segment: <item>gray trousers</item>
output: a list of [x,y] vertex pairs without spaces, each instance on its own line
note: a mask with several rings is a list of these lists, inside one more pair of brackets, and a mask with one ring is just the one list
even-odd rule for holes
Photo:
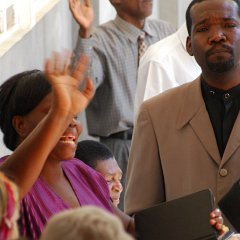
[[121,182],[123,186],[123,190],[120,199],[119,207],[123,212],[124,210],[124,200],[125,190],[126,174],[128,162],[131,140],[125,140],[113,138],[105,138],[107,139],[100,138],[100,142],[101,142],[109,147],[113,153],[114,156],[117,162],[123,173],[122,180]]

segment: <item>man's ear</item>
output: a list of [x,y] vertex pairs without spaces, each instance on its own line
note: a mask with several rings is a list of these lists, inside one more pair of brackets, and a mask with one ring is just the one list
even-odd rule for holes
[[187,51],[191,57],[192,56],[193,56],[192,48],[191,39],[189,35],[186,40],[186,47]]
[[25,126],[25,120],[24,116],[21,116],[18,115],[14,116],[12,120],[12,124],[14,128],[20,137],[21,138],[25,138],[27,135],[27,130]]

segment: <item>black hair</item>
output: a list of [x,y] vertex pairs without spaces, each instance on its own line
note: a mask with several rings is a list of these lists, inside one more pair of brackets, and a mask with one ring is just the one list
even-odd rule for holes
[[[188,7],[186,11],[186,16],[185,14],[187,28],[189,36],[191,36],[191,32],[192,22],[191,15],[190,13],[193,6],[194,5],[197,3],[203,2],[204,1],[208,1],[206,0],[192,0]],[[231,0],[237,3],[239,10],[238,8],[238,13],[240,16],[240,0]]]
[[13,117],[17,115],[22,116],[26,115],[34,109],[41,101],[51,90],[51,87],[46,78],[43,72],[39,70],[33,70],[31,71],[26,71],[15,75],[11,77],[3,83],[0,87],[0,127],[3,133],[3,140],[5,144],[9,149],[13,151],[17,146],[19,137],[17,133],[12,124]]
[[109,148],[106,145],[96,141],[90,140],[83,140],[85,141],[80,141],[77,146],[75,157],[79,159],[85,163],[86,164],[95,169],[98,161],[103,161],[113,158],[113,154]]

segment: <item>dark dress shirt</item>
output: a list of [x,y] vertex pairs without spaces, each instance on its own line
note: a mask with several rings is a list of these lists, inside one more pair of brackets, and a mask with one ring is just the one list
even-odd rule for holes
[[175,30],[170,24],[161,20],[150,19],[146,19],[144,27],[142,30],[129,23],[117,16],[114,20],[110,21],[95,28],[90,39],[85,39],[79,38],[75,51],[76,57],[83,53],[87,54],[91,60],[91,65],[90,70],[96,90],[94,97],[86,111],[88,133],[95,136],[106,137],[115,133],[127,130],[133,128],[133,116],[135,95],[137,79],[138,59],[138,37],[145,32],[145,43],[147,47],[156,42],[173,33]]
[[210,86],[202,79],[201,83],[203,96],[209,116],[213,127],[217,143],[221,157],[222,157],[225,149],[235,121],[239,112],[240,104],[240,85],[227,90],[216,89],[216,88]]

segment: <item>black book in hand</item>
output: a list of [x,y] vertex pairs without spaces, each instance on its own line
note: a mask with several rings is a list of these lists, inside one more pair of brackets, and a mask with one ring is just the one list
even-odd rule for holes
[[210,225],[210,214],[214,207],[213,198],[211,191],[207,189],[167,202],[165,202],[147,209],[140,211],[135,214],[135,221],[137,236],[137,240],[212,240],[216,240],[218,235],[216,229]]

